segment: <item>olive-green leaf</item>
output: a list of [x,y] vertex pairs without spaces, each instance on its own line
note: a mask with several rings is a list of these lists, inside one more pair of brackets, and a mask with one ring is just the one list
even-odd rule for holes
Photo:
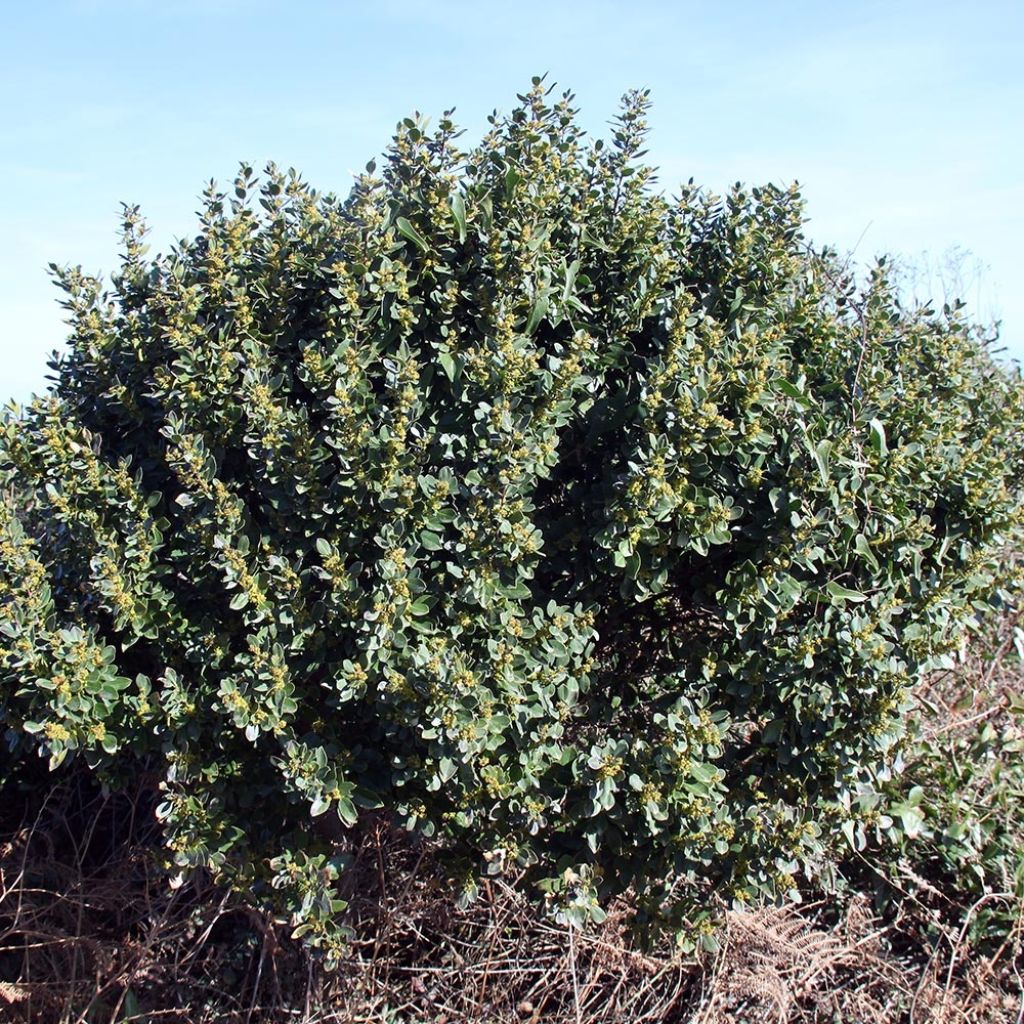
[[404,217],[398,217],[395,222],[395,226],[401,235],[415,243],[420,250],[426,252],[429,248],[427,242],[411,223]]
[[884,455],[888,453],[887,439],[884,426],[880,420],[874,418],[869,421],[869,435],[871,445],[879,455]]
[[442,546],[442,540],[437,534],[429,530],[424,530],[420,532],[419,537],[421,545],[426,551],[438,551]]
[[532,306],[528,320],[524,331],[528,335],[532,334],[543,320],[547,313],[550,301],[550,293],[547,289],[543,289],[536,297]]
[[826,585],[824,589],[827,595],[835,601],[847,601],[853,603],[858,603],[866,601],[868,599],[866,595],[858,591],[847,588],[834,581],[830,581]]
[[464,243],[467,236],[467,227],[466,208],[464,199],[461,193],[456,191],[451,194],[450,201],[450,205],[453,217],[458,230],[460,243]]

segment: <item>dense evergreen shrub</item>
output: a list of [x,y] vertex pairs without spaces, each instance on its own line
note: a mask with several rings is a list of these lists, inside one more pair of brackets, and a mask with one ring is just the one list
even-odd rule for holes
[[672,200],[656,192],[642,157],[647,96],[628,95],[609,144],[584,140],[568,95],[554,104],[540,83],[466,153],[451,120],[402,122],[378,176],[372,163],[344,201],[312,190],[295,172],[241,170],[230,194],[208,187],[198,235],[151,259],[137,209],[125,209],[123,264],[110,289],[78,269],[56,269],[72,331],[50,394],[6,416],[0,442],[0,473],[11,498],[0,509],[0,711],[13,763],[43,753],[55,769],[73,755],[113,780],[144,771],[159,785],[168,854],[182,874],[201,867],[290,909],[300,932],[335,944],[340,838],[376,808],[438,841],[468,900],[482,875],[520,872],[563,917],[600,917],[605,898],[633,886],[649,916],[698,924],[710,890],[737,900],[784,896],[821,867],[831,841],[878,826],[876,787],[897,760],[908,685],[957,646],[980,609],[1000,600],[1002,554],[1021,528],[1022,389],[957,310],[902,309],[883,262],[859,288],[834,256],[808,249],[796,189],[736,187],[721,199],[688,184]]

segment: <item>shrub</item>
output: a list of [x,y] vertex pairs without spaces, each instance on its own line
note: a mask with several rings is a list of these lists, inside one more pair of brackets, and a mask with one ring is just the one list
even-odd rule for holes
[[137,208],[125,208],[123,265],[109,288],[78,269],[54,269],[71,320],[70,352],[56,361],[52,392],[4,420],[0,472],[13,497],[2,509],[1,711],[14,763],[39,751],[56,767],[73,755],[110,780],[147,772],[163,791],[159,812],[170,857],[182,875],[200,867],[287,908],[308,938],[334,946],[345,832],[381,812],[438,841],[466,900],[485,874],[519,873],[563,919],[600,918],[606,898],[632,886],[649,920],[684,922],[699,936],[710,892],[739,901],[794,893],[799,875],[818,873],[833,837],[872,827],[876,789],[898,755],[908,685],[956,646],[980,608],[1000,601],[1004,551],[1021,529],[1022,389],[958,309],[903,309],[882,261],[859,288],[833,254],[809,249],[796,188],[733,189],[722,199],[686,184],[674,200],[657,193],[642,158],[647,94],[627,95],[610,144],[585,141],[568,94],[554,103],[540,82],[468,152],[448,112],[433,131],[419,118],[401,123],[378,176],[372,163],[344,200],[315,192],[293,171],[241,169],[231,193],[206,190],[198,235],[151,259]]

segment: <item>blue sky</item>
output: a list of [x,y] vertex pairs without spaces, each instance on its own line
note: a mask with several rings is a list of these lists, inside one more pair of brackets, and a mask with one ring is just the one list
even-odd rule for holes
[[22,400],[45,388],[46,357],[63,340],[62,312],[44,267],[51,260],[107,273],[118,265],[115,239],[119,201],[139,202],[150,221],[156,249],[192,230],[198,194],[209,177],[230,180],[240,159],[294,166],[323,190],[346,191],[353,172],[384,147],[397,120],[416,110],[432,116],[453,105],[472,138],[493,108],[508,108],[537,72],[575,91],[587,128],[600,134],[628,87],[650,87],[654,103],[650,154],[666,190],[691,177],[719,191],[733,181],[801,181],[807,198],[810,237],[849,250],[863,263],[879,252],[896,253],[914,266],[912,289],[939,298],[958,285],[980,319],[1001,318],[1007,355],[1024,361],[1024,113],[1024,4],[1017,0],[828,3],[824,0],[605,3],[377,0],[373,3],[243,0],[0,0],[0,184],[0,397]]

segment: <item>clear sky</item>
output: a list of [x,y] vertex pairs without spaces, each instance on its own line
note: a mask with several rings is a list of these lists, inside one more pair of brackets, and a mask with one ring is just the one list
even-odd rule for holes
[[600,134],[628,87],[650,87],[654,103],[650,156],[667,191],[690,176],[718,191],[734,180],[803,183],[813,240],[852,250],[863,263],[879,252],[898,254],[914,264],[917,293],[942,299],[957,280],[979,319],[1000,318],[1008,356],[1024,359],[1024,6],[1023,0],[864,0],[843,4],[820,0],[569,2],[565,0],[376,0],[366,3],[320,0],[0,0],[0,397],[22,400],[46,387],[46,357],[65,337],[56,291],[45,272],[47,262],[80,263],[91,272],[115,269],[118,202],[140,202],[151,223],[155,248],[192,231],[198,193],[211,177],[230,181],[240,160],[296,166],[316,187],[344,193],[354,171],[385,147],[397,120],[416,110],[432,116],[453,105],[472,138],[494,107],[508,109],[538,72],[575,92],[587,128]]

